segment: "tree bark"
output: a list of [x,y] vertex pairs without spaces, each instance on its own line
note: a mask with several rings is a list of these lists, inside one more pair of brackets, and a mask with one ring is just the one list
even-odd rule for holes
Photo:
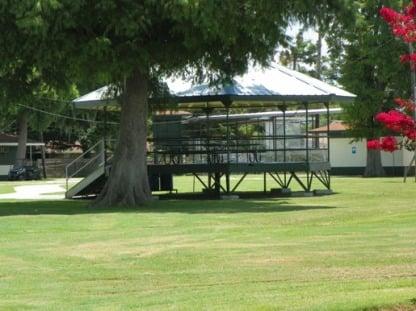
[[[46,169],[46,164],[45,157],[46,159],[45,150],[45,145],[41,146],[41,160],[42,166],[43,178],[45,179],[47,178]],[[39,137],[41,142],[45,144],[44,139],[43,131],[40,131]]]
[[364,174],[365,177],[380,177],[385,176],[385,171],[382,165],[381,158],[381,151],[379,150],[375,150],[367,149],[367,163],[366,168]]
[[151,199],[151,193],[148,181],[147,167],[146,160],[147,155],[146,144],[147,139],[148,85],[148,77],[139,71],[135,71],[127,78],[124,91],[123,100],[121,104],[121,118],[118,144],[116,148],[109,177],[107,182],[103,190],[93,204],[93,207],[134,206],[140,205]]
[[24,165],[25,164],[26,156],[27,140],[28,130],[28,112],[24,110],[23,110],[18,113],[17,119],[18,133],[18,144],[16,154],[15,165],[20,166]]
[[293,65],[292,63],[293,69],[294,70],[296,71],[297,69],[297,53],[295,50],[292,55],[293,59]]

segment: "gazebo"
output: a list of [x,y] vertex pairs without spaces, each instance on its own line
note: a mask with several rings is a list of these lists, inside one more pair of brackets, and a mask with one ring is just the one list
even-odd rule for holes
[[[166,190],[173,190],[173,175],[191,174],[201,183],[204,192],[214,195],[229,195],[237,193],[239,186],[248,174],[262,174],[264,178],[264,191],[268,191],[265,177],[269,175],[282,192],[288,193],[291,185],[294,181],[307,193],[317,190],[330,191],[330,147],[328,134],[331,113],[339,113],[340,107],[331,108],[331,104],[346,103],[354,100],[355,95],[303,74],[276,64],[268,68],[251,68],[248,73],[236,77],[229,82],[213,86],[207,83],[184,87],[185,83],[174,80],[167,81],[171,96],[148,99],[152,112],[152,129],[148,139],[148,165],[149,181],[153,191]],[[79,109],[99,109],[108,110],[117,108],[117,96],[109,96],[108,88],[104,87],[74,100],[74,108]],[[319,133],[319,138],[311,129],[326,126],[328,130],[326,134]],[[68,197],[86,194],[79,186],[79,191],[68,191]],[[232,186],[230,176],[238,176],[237,182]],[[323,149],[316,141],[328,140]],[[323,188],[313,190],[314,181]],[[71,168],[67,168],[68,178],[71,178]]]

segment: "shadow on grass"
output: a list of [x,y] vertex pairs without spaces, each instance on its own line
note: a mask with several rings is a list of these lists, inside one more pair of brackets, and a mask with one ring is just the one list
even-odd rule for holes
[[116,207],[105,209],[97,209],[88,207],[91,201],[37,201],[15,202],[0,202],[0,217],[8,216],[31,215],[67,215],[90,214],[119,213],[165,213],[208,214],[212,213],[219,214],[246,213],[268,213],[291,212],[311,210],[332,209],[336,207],[324,206],[292,205],[286,200],[272,200],[266,201],[244,200],[237,200],[235,201],[156,201],[134,208]]
[[392,306],[388,307],[390,306],[382,307],[378,306],[368,307],[361,310],[363,311],[412,311],[416,310],[416,298],[413,298],[403,304]]

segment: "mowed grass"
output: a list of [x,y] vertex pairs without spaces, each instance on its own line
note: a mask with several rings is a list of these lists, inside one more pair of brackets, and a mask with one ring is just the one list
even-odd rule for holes
[[[43,202],[0,202],[0,310],[297,310],[370,310],[405,303],[411,311],[416,294],[416,184],[412,182],[405,184],[399,179],[333,178],[333,187],[337,194],[323,197],[266,199],[227,201],[157,201],[137,209],[113,209],[98,211],[87,208],[87,202],[77,201]],[[258,190],[264,187],[260,176],[255,176],[244,183],[244,187]],[[183,188],[193,186],[192,178],[183,177],[176,183]]]

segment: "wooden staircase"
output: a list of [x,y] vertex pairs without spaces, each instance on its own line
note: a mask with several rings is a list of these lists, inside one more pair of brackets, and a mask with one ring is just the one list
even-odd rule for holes
[[[65,198],[70,199],[80,197],[96,196],[102,189],[106,180],[109,167],[107,163],[104,145],[104,141],[102,139],[76,159],[66,166],[65,172],[66,178],[66,191]],[[83,178],[74,184],[72,184],[75,180],[75,179]],[[109,157],[108,161],[112,159]]]

